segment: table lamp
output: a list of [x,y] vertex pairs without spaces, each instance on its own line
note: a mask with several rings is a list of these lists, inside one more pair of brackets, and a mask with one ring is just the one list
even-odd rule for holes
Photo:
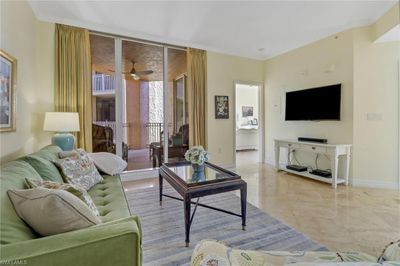
[[59,146],[63,151],[69,151],[73,150],[74,146],[74,136],[69,132],[79,132],[80,130],[78,113],[72,112],[46,112],[45,117],[43,130],[46,131],[57,132],[52,138],[52,144]]

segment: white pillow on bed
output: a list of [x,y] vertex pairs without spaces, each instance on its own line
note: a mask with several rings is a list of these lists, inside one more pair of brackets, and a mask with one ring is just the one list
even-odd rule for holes
[[122,159],[118,156],[114,154],[105,152],[99,152],[95,153],[88,153],[89,156],[93,161],[95,165],[98,169],[99,170],[109,175],[115,175],[121,173],[127,166],[127,162]]

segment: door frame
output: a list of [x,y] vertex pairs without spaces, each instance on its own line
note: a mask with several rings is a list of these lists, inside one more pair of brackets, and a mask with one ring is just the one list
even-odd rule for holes
[[234,144],[233,148],[234,164],[236,168],[236,113],[237,109],[236,102],[236,86],[241,85],[258,86],[258,120],[260,132],[259,137],[259,158],[258,162],[263,164],[265,156],[265,140],[264,109],[265,111],[264,104],[264,87],[263,83],[259,82],[247,81],[239,80],[235,80],[233,86],[233,107],[234,113],[233,111],[234,118],[232,131],[233,133],[233,144]]
[[[164,95],[163,100],[164,112],[168,112],[168,108],[174,108],[169,106],[168,99],[168,55],[169,49],[187,51],[187,47],[180,46],[144,40],[131,37],[90,30],[89,35],[96,35],[114,39],[114,59],[115,75],[114,84],[115,90],[116,130],[115,134],[116,154],[122,158],[122,145],[124,134],[123,102],[124,98],[122,86],[123,81],[122,68],[122,42],[127,41],[156,46],[163,48],[163,83]],[[142,177],[144,173],[149,173],[151,176],[158,172],[158,168],[148,168],[144,169],[127,170],[122,173],[129,181],[131,176],[133,177],[137,176]],[[168,139],[168,116],[165,116],[163,123],[164,139]],[[164,140],[164,157],[168,162],[168,142]]]

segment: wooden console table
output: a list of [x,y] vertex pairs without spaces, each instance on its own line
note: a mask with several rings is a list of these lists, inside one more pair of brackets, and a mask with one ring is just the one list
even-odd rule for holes
[[[337,184],[345,183],[343,184],[348,185],[349,181],[350,155],[351,156],[351,144],[328,144],[309,142],[302,142],[294,140],[275,139],[275,165],[277,169],[324,182],[331,184],[333,188],[337,188]],[[311,174],[307,171],[303,172],[294,171],[286,168],[286,166],[280,166],[279,160],[280,156],[280,148],[287,148],[288,163],[290,160],[290,155],[292,150],[301,150],[319,154],[325,154],[330,157],[331,166],[331,170],[332,178],[326,178],[316,175]],[[339,159],[340,155],[345,157],[344,164],[344,178],[338,178],[338,171]]]

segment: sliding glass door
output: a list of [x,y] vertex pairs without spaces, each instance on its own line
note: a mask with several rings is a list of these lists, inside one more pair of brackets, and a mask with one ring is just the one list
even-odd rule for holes
[[[177,154],[168,152],[170,150],[176,150],[188,141],[188,129],[186,89],[186,49],[170,48],[162,45],[100,35],[92,34],[91,39],[93,79],[93,116],[94,126],[112,135],[112,139],[106,144],[114,147],[114,152],[128,162],[128,170],[154,169],[168,160],[183,160],[183,152]],[[106,138],[107,133],[103,133],[102,140]]]

